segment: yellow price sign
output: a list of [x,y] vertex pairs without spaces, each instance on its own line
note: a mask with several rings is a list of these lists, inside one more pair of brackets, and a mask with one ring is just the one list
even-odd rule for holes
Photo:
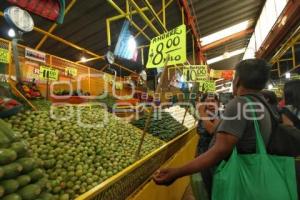
[[113,80],[113,76],[110,74],[106,74],[106,72],[103,76],[103,80],[111,84],[112,84]]
[[207,66],[205,65],[194,65],[187,67],[183,69],[183,73],[184,79],[186,82],[199,82],[203,80],[207,79],[208,73]]
[[120,90],[124,89],[123,88],[123,83],[121,82],[115,82],[115,89]]
[[46,79],[53,80],[58,80],[59,70],[50,68],[51,67],[41,66],[40,67],[39,72],[39,76],[41,80],[48,80]]
[[186,62],[187,58],[186,57],[186,25],[182,25],[170,31],[152,39],[150,45],[147,65],[145,66],[148,68],[155,68],[164,67],[164,63],[169,55],[168,65],[172,65],[179,64]]
[[66,76],[74,77],[77,76],[77,69],[76,68],[68,67],[66,69],[65,67],[65,72]]
[[216,85],[214,81],[202,81],[204,82],[200,82],[200,91],[205,92],[215,92],[216,90]]
[[9,62],[9,51],[6,49],[0,48],[0,63],[4,63],[8,64]]

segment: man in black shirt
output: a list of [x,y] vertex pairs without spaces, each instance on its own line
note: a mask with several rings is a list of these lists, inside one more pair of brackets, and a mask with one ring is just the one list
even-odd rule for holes
[[[224,114],[215,134],[213,141],[209,150],[199,156],[189,163],[179,168],[165,169],[158,170],[152,179],[159,185],[168,185],[172,183],[177,179],[184,176],[190,175],[204,169],[210,168],[216,166],[221,161],[227,158],[231,154],[234,147],[237,146],[238,151],[241,153],[254,153],[256,145],[255,134],[255,130],[253,124],[249,118],[252,116],[248,106],[245,107],[246,101],[241,96],[249,94],[261,95],[260,91],[265,88],[267,82],[268,82],[270,71],[268,64],[264,60],[258,59],[248,59],[240,62],[236,67],[236,71],[235,78],[233,82],[233,87],[235,98],[231,101],[230,101],[225,110]],[[262,134],[265,144],[267,144],[271,133],[271,123],[270,114],[258,100],[257,102],[256,110]]]

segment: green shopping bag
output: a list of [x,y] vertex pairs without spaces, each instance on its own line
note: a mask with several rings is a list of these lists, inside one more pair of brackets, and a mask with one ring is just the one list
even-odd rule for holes
[[[262,138],[259,126],[258,121],[254,120],[254,123],[256,134],[256,154],[238,154],[235,146],[231,156],[228,161],[223,161],[216,169],[213,179],[213,184],[212,199],[215,200],[297,200],[297,187],[295,169],[295,160],[291,157],[268,155]],[[256,117],[253,107],[252,107],[254,119],[257,118]],[[248,102],[252,101],[246,97]]]

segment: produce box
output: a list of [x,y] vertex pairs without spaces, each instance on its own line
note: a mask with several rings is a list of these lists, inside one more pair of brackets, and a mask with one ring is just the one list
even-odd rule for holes
[[124,200],[128,198],[131,194],[136,192],[146,184],[147,184],[149,180],[155,171],[160,167],[185,145],[189,141],[194,137],[197,129],[193,128],[178,136],[164,145],[139,160],[112,177],[75,199],[78,200]]
[[50,110],[51,104],[53,104],[49,101],[45,99],[41,99],[37,100],[31,100],[30,102],[35,106],[37,110],[42,111],[46,111]]
[[[151,119],[147,132],[165,141],[169,141],[177,136],[182,133],[189,130],[176,120],[168,113],[163,111],[164,112],[155,112],[151,117]],[[130,123],[134,124],[133,125],[143,130],[145,126],[145,125],[148,115],[146,114],[139,119]]]
[[[113,115],[96,106],[91,106],[87,107],[81,106],[72,106],[68,107],[57,107],[51,114],[46,111],[31,112],[27,110],[25,113],[14,116],[7,120],[11,125],[13,130],[20,133],[22,139],[29,144],[29,152],[33,157],[42,161],[42,165],[45,169],[46,174],[49,179],[47,186],[47,191],[55,195],[54,200],[58,198],[63,199],[73,199],[97,186],[135,162],[135,154],[140,141],[142,131],[129,124],[122,121]],[[145,156],[165,144],[160,140],[147,134],[141,152],[141,157]]]
[[[174,106],[163,110],[166,112],[167,112],[180,123],[182,123],[184,119],[184,126],[188,128],[188,129],[191,128],[196,125],[196,119],[188,112],[185,114],[186,110],[186,109],[179,106]],[[184,114],[185,116],[185,118],[184,118]]]
[[78,96],[71,96],[68,98],[63,98],[63,96],[59,97],[61,98],[50,97],[51,102],[56,103],[65,103],[76,104],[80,104],[88,101],[86,100],[88,99],[84,98],[85,96],[82,97]]

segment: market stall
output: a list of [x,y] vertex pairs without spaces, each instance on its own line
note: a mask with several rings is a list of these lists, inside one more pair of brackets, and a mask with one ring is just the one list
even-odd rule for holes
[[[18,101],[5,102],[7,108],[13,104],[25,106],[21,109],[4,117],[0,122],[5,129],[0,144],[4,151],[0,150],[0,169],[4,168],[4,175],[0,174],[0,178],[4,178],[8,182],[0,183],[0,198],[9,199],[60,199],[64,200],[73,199],[120,199],[132,198],[141,188],[146,188],[153,173],[167,162],[171,166],[190,159],[194,156],[195,145],[198,139],[195,133],[196,119],[187,107],[173,106],[169,98],[165,98],[167,92],[174,92],[173,88],[169,87],[171,81],[167,68],[174,65],[176,73],[180,73],[183,67],[182,63],[189,63],[186,53],[186,42],[180,43],[182,50],[181,54],[162,59],[159,63],[154,58],[152,64],[166,69],[163,73],[156,75],[155,88],[151,90],[147,88],[145,76],[129,68],[132,62],[116,58],[109,53],[101,56],[53,34],[52,31],[45,31],[35,26],[31,28],[44,36],[35,48],[0,38],[0,62],[3,69],[1,83],[7,88]],[[48,37],[63,44],[80,51],[83,54],[91,56],[87,61],[73,61],[39,50],[46,41]],[[141,11],[135,1],[128,1],[130,7],[125,14],[114,1],[107,1],[115,9],[121,14],[109,19],[108,24],[113,22],[117,19],[123,19],[132,14],[140,14],[144,19],[143,10],[149,10],[154,14],[151,5],[147,3]],[[166,15],[166,8],[171,5],[180,13],[181,23],[175,24],[182,33],[179,38],[186,41],[186,34],[192,34],[186,31],[185,20],[185,11],[176,5],[172,0],[162,7],[160,14]],[[193,50],[193,63],[199,62],[202,58],[200,53],[196,62],[196,51],[200,50],[195,41],[190,41],[189,48],[198,48]],[[162,26],[162,31],[155,31],[156,36],[167,34],[168,30],[166,26]],[[101,69],[85,62],[103,61]],[[76,1],[72,1],[66,6],[65,16],[72,7]],[[107,43],[111,43],[110,28],[107,28]],[[179,45],[176,37],[172,39],[175,47]],[[146,21],[146,25],[155,29],[150,21]],[[188,181],[184,180],[180,187],[186,187]],[[145,37],[150,39],[142,30],[138,29]],[[147,65],[142,56],[142,63],[143,67]],[[142,52],[149,47],[145,46],[140,48]],[[181,196],[183,191],[179,190],[177,196]],[[130,25],[134,24],[133,20],[129,18]],[[166,109],[159,113],[154,110]],[[149,189],[142,189],[147,193]],[[1,17],[5,14],[0,11]],[[137,88],[133,91],[132,85]],[[125,77],[124,72],[129,73]],[[146,93],[146,98],[142,97]]]

